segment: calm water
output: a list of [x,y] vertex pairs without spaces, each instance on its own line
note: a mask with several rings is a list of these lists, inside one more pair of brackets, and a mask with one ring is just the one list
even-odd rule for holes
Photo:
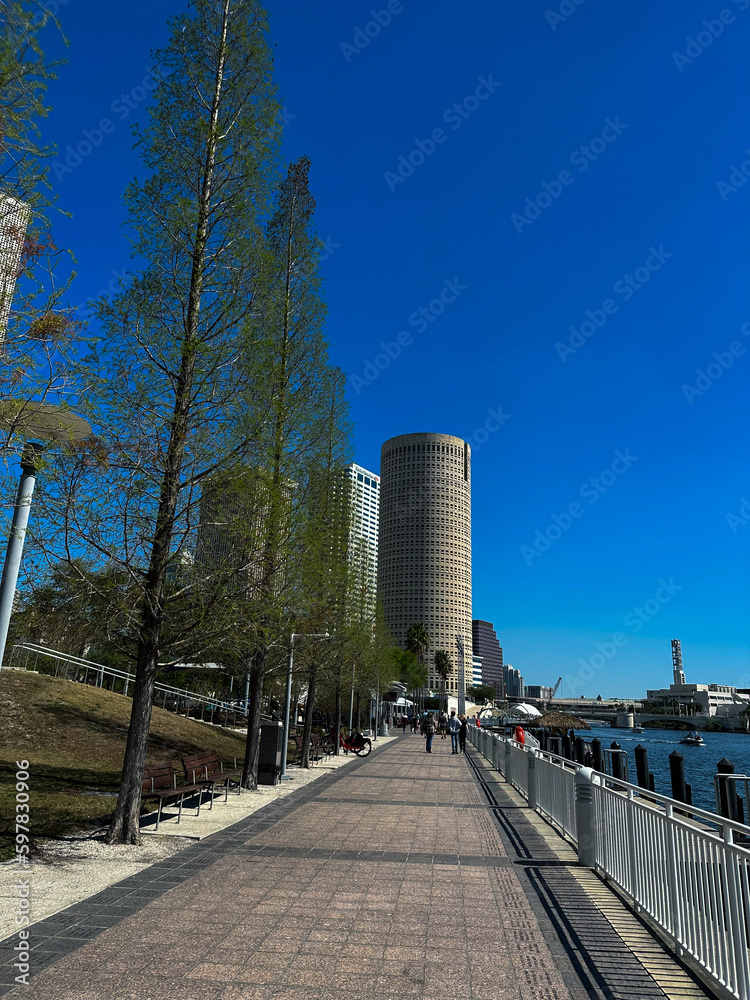
[[670,730],[647,729],[641,734],[633,734],[625,730],[612,729],[605,727],[592,727],[591,732],[582,733],[587,742],[596,737],[601,740],[603,749],[608,749],[615,740],[628,754],[629,777],[633,784],[637,784],[634,749],[638,744],[642,744],[648,749],[649,769],[654,775],[656,792],[671,796],[671,787],[668,755],[676,749],[684,755],[686,782],[692,785],[693,803],[701,808],[716,811],[713,781],[717,762],[725,757],[734,763],[736,774],[750,774],[750,734],[699,732],[706,744],[702,747],[681,746],[679,741],[686,734]]

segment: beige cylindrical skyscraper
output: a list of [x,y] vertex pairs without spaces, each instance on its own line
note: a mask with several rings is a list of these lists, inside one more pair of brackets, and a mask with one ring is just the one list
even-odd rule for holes
[[471,502],[471,451],[468,444],[456,436],[434,433],[417,433],[397,436],[386,441],[381,450],[381,484],[378,562],[378,592],[383,604],[387,624],[402,648],[410,625],[423,622],[431,640],[426,660],[430,687],[438,692],[442,685],[434,670],[434,654],[441,649],[449,654],[454,669],[447,683],[448,694],[457,694],[457,634],[464,640],[464,674],[466,686],[472,685]]

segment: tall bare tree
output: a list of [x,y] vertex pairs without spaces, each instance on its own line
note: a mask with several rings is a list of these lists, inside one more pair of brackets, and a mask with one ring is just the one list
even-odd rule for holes
[[[78,547],[124,570],[131,599],[131,620],[136,636],[136,680],[119,797],[107,837],[109,843],[138,842],[142,771],[146,757],[156,669],[165,646],[170,611],[198,588],[203,597],[196,605],[204,621],[220,603],[221,589],[210,595],[207,580],[184,579],[185,553],[195,547],[202,486],[237,465],[251,450],[239,403],[259,370],[249,362],[247,326],[260,272],[259,245],[277,159],[279,107],[272,86],[265,11],[253,0],[195,0],[189,12],[172,20],[169,46],[154,55],[163,70],[146,127],[135,132],[146,180],[132,182],[126,193],[134,255],[143,268],[129,287],[100,309],[103,336],[85,364],[94,384],[89,398],[98,439],[60,455],[57,477],[44,496],[53,533],[47,541],[49,554],[72,561]],[[194,646],[194,634],[178,627],[171,634],[173,656]]]

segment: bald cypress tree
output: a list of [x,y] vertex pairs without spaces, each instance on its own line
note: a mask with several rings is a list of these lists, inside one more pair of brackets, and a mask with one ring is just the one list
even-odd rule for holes
[[102,337],[84,364],[92,384],[88,398],[99,450],[71,449],[60,456],[55,480],[44,496],[51,529],[47,542],[50,554],[65,558],[80,545],[97,564],[117,566],[126,582],[129,621],[134,639],[136,680],[120,792],[107,838],[110,843],[138,842],[142,774],[147,751],[156,669],[170,638],[173,655],[195,647],[179,615],[189,593],[201,591],[193,626],[198,629],[220,603],[221,589],[211,592],[209,574],[180,586],[186,554],[195,544],[203,485],[232,468],[249,447],[239,404],[259,370],[250,363],[236,364],[248,347],[245,331],[259,281],[262,230],[276,176],[279,109],[272,84],[265,12],[255,0],[194,0],[187,12],[173,20],[167,48],[153,56],[163,69],[146,126],[135,132],[145,179],[132,181],[125,195],[133,253],[143,268],[128,288],[100,307]]

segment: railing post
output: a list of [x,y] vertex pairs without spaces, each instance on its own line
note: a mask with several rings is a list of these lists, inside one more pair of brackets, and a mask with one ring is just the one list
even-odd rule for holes
[[750,997],[750,975],[749,956],[746,939],[747,931],[742,889],[737,865],[743,864],[742,860],[735,855],[731,848],[734,842],[734,834],[731,827],[726,826],[722,831],[725,844],[724,855],[724,864],[727,875],[728,907],[735,954],[737,981],[735,985],[737,994],[742,998]]
[[575,774],[575,808],[578,858],[581,865],[590,868],[594,868],[596,864],[596,848],[592,786],[593,768],[583,767],[577,770]]
[[626,819],[630,874],[630,882],[628,889],[632,899],[635,912],[640,912],[640,884],[636,846],[636,838],[634,822],[635,798],[634,788],[630,787],[627,792]]
[[527,780],[528,804],[530,809],[536,810],[537,806],[537,783],[536,760],[536,748],[530,748],[527,753]]
[[506,781],[510,782],[510,766],[512,754],[512,745],[509,739],[505,744],[504,761],[504,769],[503,773]]
[[680,897],[679,876],[677,862],[677,848],[674,815],[674,808],[668,801],[665,805],[665,816],[667,827],[667,877],[670,899],[670,909],[673,923],[671,927],[666,928],[673,938],[676,952],[679,957],[683,954],[682,941],[682,929],[680,911]]

